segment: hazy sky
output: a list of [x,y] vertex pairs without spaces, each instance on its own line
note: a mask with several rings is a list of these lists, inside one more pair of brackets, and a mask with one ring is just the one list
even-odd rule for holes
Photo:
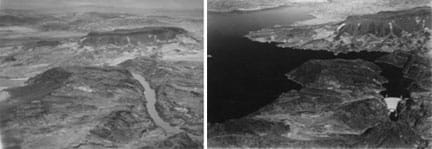
[[203,0],[0,0],[0,8],[5,9],[5,8],[14,9],[38,9],[51,8],[74,7],[101,6],[122,7],[138,8],[147,9],[158,9],[162,8],[167,9],[202,9],[203,5]]

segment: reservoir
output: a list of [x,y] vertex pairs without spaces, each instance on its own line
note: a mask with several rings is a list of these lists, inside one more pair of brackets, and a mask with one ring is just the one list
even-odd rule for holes
[[[300,90],[301,86],[287,79],[285,74],[309,60],[314,59],[332,59],[336,58],[353,59],[360,59],[372,61],[385,54],[380,52],[365,52],[342,54],[335,56],[332,52],[322,51],[299,50],[284,48],[279,48],[272,44],[254,42],[244,37],[248,32],[276,25],[289,25],[297,21],[313,18],[300,10],[295,8],[285,7],[281,8],[252,12],[214,13],[208,12],[208,112],[208,122],[222,122],[229,119],[239,118],[247,115],[270,103],[282,93],[294,89]],[[395,67],[386,65],[383,69],[383,77],[391,76],[389,83],[384,85],[388,90],[384,93],[396,97],[402,96],[407,96],[400,80],[402,80],[402,75],[399,69]]]

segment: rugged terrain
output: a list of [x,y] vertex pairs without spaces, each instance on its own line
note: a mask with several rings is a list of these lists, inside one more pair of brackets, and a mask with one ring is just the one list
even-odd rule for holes
[[[209,130],[209,145],[220,147],[300,147],[308,148],[312,147],[341,148],[352,147],[356,148],[363,147],[375,148],[380,147],[417,147],[425,144],[421,137],[403,121],[394,122],[389,119],[386,105],[380,92],[384,90],[383,84],[388,81],[380,75],[381,71],[377,65],[363,60],[351,60],[335,59],[333,60],[312,60],[287,74],[288,78],[300,84],[304,87],[298,91],[293,90],[282,94],[278,99],[258,111],[238,120],[233,120],[220,124],[213,124]],[[371,141],[374,137],[387,136],[385,140]],[[407,129],[405,132],[397,129]]]
[[[203,106],[202,25],[202,18],[161,16],[142,16],[123,13],[87,12],[56,14],[41,14],[32,11],[2,10],[0,14],[0,85],[1,137],[4,148],[42,149],[77,148],[123,148],[127,149],[142,148],[202,148],[203,134]],[[164,123],[169,124],[178,131],[169,131]],[[160,75],[152,76],[157,71]]]
[[[288,78],[302,85],[302,90],[294,90],[284,93],[272,103],[266,106],[244,118],[232,120],[218,124],[211,124],[208,131],[209,137],[209,146],[214,147],[294,147],[309,148],[314,147],[337,148],[391,148],[395,147],[410,148],[427,148],[431,140],[431,121],[432,111],[430,87],[425,86],[431,84],[424,81],[430,81],[430,72],[416,73],[412,74],[422,74],[418,82],[411,84],[417,89],[411,88],[411,97],[398,105],[398,120],[390,120],[384,99],[380,92],[386,90],[382,85],[388,81],[380,75],[381,70],[376,64],[362,60],[352,60],[334,59],[332,60],[311,60],[287,74]],[[424,85],[420,89],[416,87]]]
[[134,72],[138,72],[144,77],[149,79],[149,83],[152,88],[155,88],[156,95],[158,99],[156,102],[156,109],[160,114],[163,120],[167,121],[170,125],[175,126],[196,136],[203,136],[203,93],[204,95],[203,86],[203,65],[201,62],[179,61],[160,61],[144,58],[138,58],[140,59],[129,60],[119,65]]
[[250,32],[247,36],[249,39],[260,42],[275,42],[281,47],[290,47],[298,49],[317,50],[328,50],[336,54],[357,51],[367,51],[392,52],[397,50],[404,51],[421,50],[425,51],[427,43],[429,40],[430,29],[432,26],[432,11],[430,7],[419,7],[400,11],[386,11],[373,14],[347,17],[345,21],[339,22],[315,25],[297,26],[277,27]]
[[[354,60],[337,59],[321,60],[310,60],[286,74],[287,78],[301,85],[302,89],[288,91],[280,95],[276,100],[257,111],[245,117],[220,123],[210,124],[208,132],[209,136],[208,144],[212,147],[290,147],[311,148],[316,147],[337,148],[430,148],[432,141],[432,85],[431,52],[432,46],[430,38],[431,18],[431,7],[417,7],[410,9],[395,11],[385,11],[374,14],[366,14],[349,16],[343,21],[331,22],[310,25],[280,26],[251,32],[245,36],[254,41],[275,43],[279,46],[287,49],[320,50],[330,51],[335,54],[364,51],[381,52],[385,55],[372,62],[358,59]],[[387,90],[384,86],[388,80],[382,75],[381,64],[388,64],[402,70],[403,79],[411,80],[406,88],[410,94],[398,104],[395,114],[390,116],[382,93]]]
[[[0,79],[13,79],[20,84],[24,81],[18,82],[54,67],[69,65],[95,65],[99,66],[106,65],[116,65],[126,60],[141,56],[152,57],[167,60],[179,60],[184,59],[196,61],[201,61],[200,56],[203,48],[202,41],[202,22],[197,18],[193,19],[187,18],[174,18],[162,16],[140,16],[125,14],[109,14],[93,12],[72,14],[56,15],[39,14],[32,12],[13,11],[9,11],[2,12],[20,18],[24,16],[33,17],[39,23],[18,22],[22,24],[2,26],[0,32],[1,36],[0,57],[1,67]],[[72,28],[63,28],[49,27],[48,31],[39,28],[53,18],[66,25]],[[162,24],[146,23],[147,19],[166,22]],[[5,84],[1,84],[2,87],[9,87]],[[74,27],[74,22],[80,22]],[[96,27],[86,27],[92,24]],[[0,20],[6,22],[7,24],[7,20]],[[132,19],[135,21],[128,21]]]

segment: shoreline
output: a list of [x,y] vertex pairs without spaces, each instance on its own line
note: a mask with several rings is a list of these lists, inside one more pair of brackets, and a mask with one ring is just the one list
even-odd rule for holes
[[292,5],[282,4],[281,5],[275,6],[262,7],[248,8],[239,8],[223,10],[217,9],[213,9],[209,8],[207,11],[207,12],[212,13],[228,13],[226,14],[233,13],[244,13],[257,12],[262,11],[275,9],[279,9],[289,7]]

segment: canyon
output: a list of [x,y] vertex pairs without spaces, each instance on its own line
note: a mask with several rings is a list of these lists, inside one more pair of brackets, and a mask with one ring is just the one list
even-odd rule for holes
[[[76,148],[84,149],[113,148],[203,148],[203,140],[202,79],[202,55],[203,46],[202,39],[202,17],[157,16],[110,12],[39,13],[29,10],[11,10],[7,9],[0,12],[1,21],[0,40],[0,89],[0,126],[3,148],[41,149]],[[153,72],[134,68],[138,66],[147,66],[146,69],[162,70],[176,76],[178,83],[171,82],[169,77],[152,78],[148,76]],[[196,76],[193,81],[187,78],[191,73]],[[189,85],[193,86],[193,91],[185,90]],[[161,82],[157,86],[151,83],[156,80]],[[176,69],[158,68],[162,65]]]
[[[311,24],[308,20],[290,25],[277,25],[254,31],[250,31],[245,37],[253,41],[265,44],[269,43],[286,50],[327,51],[336,56],[341,55],[366,52],[380,52],[378,58],[362,59],[346,59],[340,58],[310,59],[293,69],[287,69],[286,78],[301,86],[299,89],[292,89],[281,94],[272,102],[245,116],[220,122],[209,123],[208,132],[209,136],[208,143],[210,147],[222,147],[226,148],[235,147],[264,147],[337,148],[429,148],[431,143],[431,118],[432,114],[431,93],[432,74],[430,53],[431,47],[430,33],[431,23],[431,8],[427,6],[347,16],[344,20],[335,21],[323,20]],[[385,99],[392,88],[402,88],[406,93],[399,91],[390,96],[402,98],[393,114],[389,112]],[[381,70],[389,68],[399,71],[402,77],[395,81],[400,84],[390,82],[391,75]]]

